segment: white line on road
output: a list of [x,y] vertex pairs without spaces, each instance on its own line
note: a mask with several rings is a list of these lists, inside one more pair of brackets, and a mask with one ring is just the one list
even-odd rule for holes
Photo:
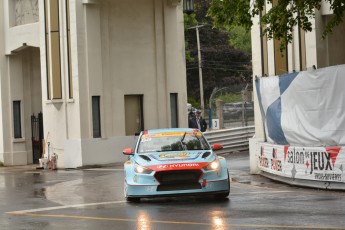
[[86,171],[124,171],[124,169],[119,169],[105,168],[93,168],[91,169],[83,169]]
[[230,196],[233,195],[237,195],[252,194],[267,194],[282,193],[290,193],[294,191],[265,191],[253,192],[249,192],[247,191],[243,193],[232,193],[231,191]]
[[83,204],[68,205],[64,206],[59,206],[43,208],[36,209],[22,210],[18,211],[6,212],[7,214],[22,213],[32,213],[37,212],[54,210],[70,208],[74,208],[90,206],[102,205],[113,204],[125,203],[127,201],[111,201],[109,202],[89,203]]

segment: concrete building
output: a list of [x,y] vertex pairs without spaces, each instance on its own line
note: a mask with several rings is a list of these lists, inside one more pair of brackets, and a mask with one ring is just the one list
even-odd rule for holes
[[[328,35],[325,39],[321,38],[326,24],[332,16],[329,5],[323,1],[320,10],[316,11],[316,17],[312,19],[313,28],[311,32],[306,32],[301,29],[296,27],[293,33],[293,42],[289,44],[284,52],[279,50],[280,45],[279,41],[274,39],[268,40],[266,36],[262,36],[263,32],[263,28],[259,24],[259,17],[253,18],[253,25],[251,33],[252,43],[253,76],[274,76],[297,71],[309,70],[313,68],[320,68],[334,65],[345,64],[345,43],[343,38],[345,37],[345,22],[334,28],[333,33]],[[251,168],[253,173],[257,172],[255,155],[260,150],[255,147],[258,141],[265,141],[264,129],[255,87],[254,86],[255,122],[255,137],[250,142]],[[272,8],[271,4],[266,4],[266,13]],[[253,83],[255,86],[255,77],[253,77]],[[273,4],[279,3],[275,0]]]
[[[58,154],[58,168],[72,168],[89,165],[102,164],[125,161],[121,149],[134,145],[135,133],[145,129],[187,126],[187,98],[184,41],[183,8],[180,0],[2,0],[0,4],[0,159],[6,166],[31,164],[41,158],[41,153]],[[43,115],[43,126],[36,126],[36,117],[41,111]]]

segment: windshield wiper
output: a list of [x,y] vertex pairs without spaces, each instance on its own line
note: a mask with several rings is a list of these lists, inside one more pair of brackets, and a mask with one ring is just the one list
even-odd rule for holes
[[197,135],[198,134],[194,133],[194,137],[197,138],[197,139],[199,142],[202,149],[203,150],[205,150],[204,146],[201,140]]
[[184,132],[184,134],[180,141],[182,149],[185,150],[186,150],[185,145],[185,143],[183,142],[185,138],[186,134],[186,132]]

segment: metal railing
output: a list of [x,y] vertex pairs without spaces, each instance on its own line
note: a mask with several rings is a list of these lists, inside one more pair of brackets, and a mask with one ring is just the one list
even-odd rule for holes
[[212,131],[208,131],[204,133],[205,137],[206,137],[210,144],[219,143],[223,145],[223,149],[216,152],[219,154],[224,154],[233,152],[244,151],[249,150],[249,141],[248,139],[254,136],[255,132],[255,127],[253,126],[247,126],[243,127],[218,130]]

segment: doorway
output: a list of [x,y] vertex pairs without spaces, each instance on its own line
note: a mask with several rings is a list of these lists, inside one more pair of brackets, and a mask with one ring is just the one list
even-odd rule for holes
[[43,153],[43,136],[44,138],[43,129],[43,116],[41,111],[40,113],[38,113],[37,117],[33,114],[31,117],[31,119],[32,143],[33,163],[37,164],[38,162],[39,164],[39,159],[42,157]]
[[143,95],[125,95],[125,123],[126,135],[128,136],[133,135],[137,135],[141,132],[140,131],[144,130],[143,115]]

